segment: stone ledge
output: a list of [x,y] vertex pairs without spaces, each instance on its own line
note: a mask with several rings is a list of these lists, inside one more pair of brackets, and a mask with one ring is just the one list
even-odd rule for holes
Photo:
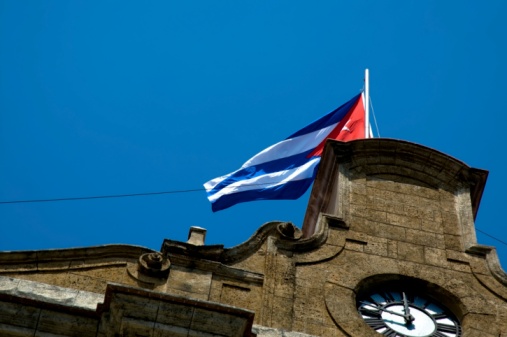
[[26,280],[18,279],[10,277],[0,276],[0,294],[18,297],[25,299],[43,302],[77,308],[95,311],[98,303],[102,303],[104,300],[104,295],[90,292],[77,290]]
[[278,329],[257,325],[253,325],[252,330],[252,332],[258,336],[259,337],[316,337],[313,335],[311,335],[303,333],[291,331],[287,331],[282,329]]
[[57,249],[34,251],[10,251],[0,252],[0,273],[26,272],[41,271],[50,271],[83,269],[100,266],[106,266],[122,264],[126,265],[129,260],[137,260],[141,254],[156,252],[148,248],[132,245],[112,244],[107,245],[79,248]]

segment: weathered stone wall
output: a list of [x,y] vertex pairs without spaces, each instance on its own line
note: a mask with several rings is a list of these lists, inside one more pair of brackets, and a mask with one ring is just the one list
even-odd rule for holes
[[446,249],[458,251],[463,251],[462,236],[460,232],[459,219],[456,208],[455,196],[449,192],[405,181],[408,179],[387,180],[375,177],[352,179],[351,186],[349,216],[351,229],[357,232],[384,239],[379,242],[379,252],[396,259],[435,265],[441,265]]
[[[507,275],[500,269],[494,250],[476,244],[473,220],[478,201],[471,198],[480,194],[481,175],[448,157],[411,144],[387,141],[384,147],[337,143],[335,149],[327,151],[327,173],[319,172],[312,196],[314,204],[309,206],[307,220],[315,221],[316,210],[343,220],[346,226],[331,229],[331,237],[338,236],[343,248],[330,258],[316,254],[313,263],[297,264],[297,285],[295,319],[294,327],[299,331],[322,336],[328,335],[375,336],[375,332],[365,324],[357,312],[355,298],[360,288],[366,283],[373,284],[395,279],[409,285],[423,286],[433,297],[437,298],[457,315],[462,324],[465,336],[497,336],[507,333],[507,324],[505,320]],[[315,226],[306,222],[308,228],[317,230],[327,221],[322,216]],[[311,289],[315,297],[309,301],[305,292]],[[329,324],[325,317],[328,312],[334,324]],[[335,165],[329,165],[330,158],[335,158]],[[329,240],[321,249],[329,245]]]
[[[204,245],[205,229],[193,228],[187,242],[164,240],[160,253],[134,246],[109,246],[53,251],[0,253],[0,334],[21,336],[48,333],[70,336],[183,336],[206,333],[213,335],[248,336],[252,335],[286,337],[321,336],[374,337],[379,335],[366,324],[358,312],[356,299],[363,291],[392,282],[421,291],[450,309],[462,324],[464,337],[507,337],[507,274],[501,269],[494,248],[478,245],[475,238],[474,221],[486,175],[438,152],[408,143],[389,140],[367,140],[358,142],[328,144],[311,196],[303,230],[299,230],[289,223],[273,222],[261,226],[248,241],[231,248]],[[78,298],[94,298],[85,308],[79,305]]]
[[62,287],[104,294],[108,283],[118,283],[135,286],[139,285],[136,281],[129,277],[126,271],[126,262],[119,265],[114,265],[82,269],[65,269],[61,270],[28,272],[22,273],[6,273],[4,275],[54,285]]

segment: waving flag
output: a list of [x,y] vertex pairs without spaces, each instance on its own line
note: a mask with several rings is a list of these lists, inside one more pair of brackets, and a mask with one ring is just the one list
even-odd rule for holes
[[346,141],[365,137],[365,113],[362,96],[359,94],[345,104],[293,134],[284,140],[269,147],[248,160],[240,169],[229,174],[210,180],[204,184],[213,212],[218,211],[242,202],[257,200],[296,199],[303,195],[314,180],[326,139],[332,139]]

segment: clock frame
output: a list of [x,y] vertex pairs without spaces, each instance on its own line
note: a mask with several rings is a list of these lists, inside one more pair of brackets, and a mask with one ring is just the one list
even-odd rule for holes
[[412,285],[398,285],[377,287],[371,286],[369,290],[360,292],[356,298],[356,306],[359,314],[370,328],[386,336],[393,337],[462,337],[460,322],[450,310],[435,297],[431,296],[422,288]]

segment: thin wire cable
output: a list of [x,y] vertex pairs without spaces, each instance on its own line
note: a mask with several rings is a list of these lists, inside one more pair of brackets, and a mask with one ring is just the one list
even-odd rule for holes
[[129,197],[146,196],[153,195],[172,194],[194,192],[198,191],[202,191],[205,189],[202,188],[198,189],[178,190],[170,191],[156,192],[138,193],[126,194],[108,195],[98,196],[76,197],[59,198],[45,199],[18,200],[12,201],[0,201],[0,204],[10,204],[29,203],[50,202],[65,201],[86,200],[95,199],[118,198]]
[[477,228],[476,229],[477,231],[497,241],[507,246],[507,242],[501,240],[481,230]]
[[371,109],[372,111],[373,118],[374,120],[377,133],[377,136],[380,138],[381,137],[380,134],[377,122],[376,117],[374,110],[372,101],[371,96],[370,96],[369,100]]
[[[375,115],[372,101],[371,96],[370,96],[369,100],[371,109],[377,132],[377,136],[380,138],[381,137],[380,134],[377,122],[376,115]],[[501,240],[481,230],[476,227],[476,230],[481,233],[489,237],[506,246],[507,246],[507,242]]]
[[[53,202],[68,201],[87,200],[98,199],[117,198],[134,197],[156,195],[171,194],[175,194],[195,192],[204,191],[204,188],[197,189],[178,190],[158,192],[136,193],[127,194],[109,195],[98,196],[78,197],[59,198],[47,199],[38,199],[24,200],[4,201],[0,201],[0,204],[11,204],[30,203]],[[477,228],[476,229],[477,231],[507,246],[507,242],[501,240]],[[255,184],[258,185],[267,185],[265,184]]]
[[[153,192],[138,193],[124,194],[108,195],[96,196],[74,197],[57,198],[41,199],[18,200],[8,201],[0,201],[0,204],[10,204],[31,203],[48,202],[69,201],[84,200],[99,199],[116,198],[133,197],[144,196],[157,195],[170,194],[187,193],[192,192],[205,191],[205,188],[197,188],[199,189],[176,190],[171,191]],[[260,183],[258,184],[250,184],[254,186],[270,185],[272,183]]]

